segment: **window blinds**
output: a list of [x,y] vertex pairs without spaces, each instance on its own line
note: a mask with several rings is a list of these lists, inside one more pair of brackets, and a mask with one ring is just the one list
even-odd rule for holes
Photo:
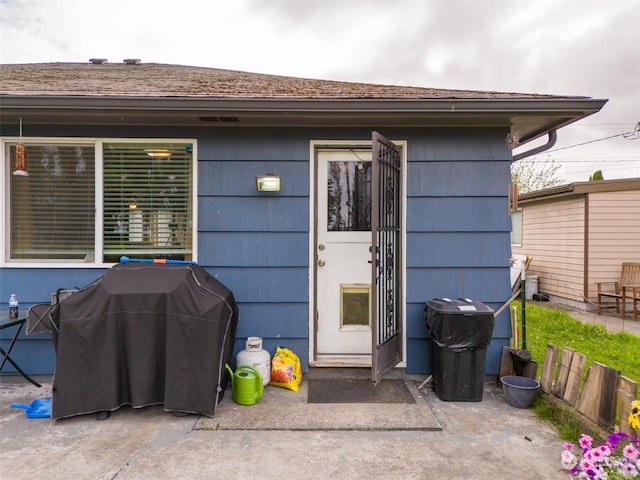
[[115,262],[123,255],[140,258],[158,258],[191,259],[192,221],[192,163],[191,148],[190,144],[105,143],[103,147],[104,171],[104,204],[103,208],[104,236],[104,262]]
[[[11,167],[9,175],[9,260],[24,261],[69,261],[107,263],[118,262],[122,255],[140,258],[153,258],[192,259],[193,201],[193,171],[192,144],[176,142],[102,142],[102,172],[96,172],[96,142],[50,143],[32,141],[24,144],[27,154],[27,175],[12,175],[19,142],[7,143],[8,160]],[[102,178],[102,205],[96,205],[96,183]],[[97,243],[95,236],[96,222],[102,221],[103,238]],[[95,253],[96,245],[102,246],[102,252]]]
[[[21,260],[45,259],[52,260],[74,260],[93,261],[94,251],[95,210],[94,191],[95,178],[94,163],[94,144],[55,144],[51,145],[25,144],[27,160],[27,175],[9,175],[10,189],[9,213],[10,231],[10,258]],[[17,143],[8,145],[11,168],[15,161]]]

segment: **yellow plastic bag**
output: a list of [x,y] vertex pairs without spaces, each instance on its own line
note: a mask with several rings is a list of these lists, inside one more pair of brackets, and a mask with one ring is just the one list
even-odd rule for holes
[[269,384],[289,389],[298,392],[302,378],[301,364],[298,356],[292,351],[283,347],[277,347],[276,351],[271,361],[271,374]]

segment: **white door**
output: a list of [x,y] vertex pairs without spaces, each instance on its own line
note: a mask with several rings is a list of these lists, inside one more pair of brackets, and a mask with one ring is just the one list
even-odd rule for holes
[[366,365],[371,363],[371,263],[371,149],[344,149],[340,150],[319,150],[317,157],[317,218],[315,282],[316,288],[316,359],[350,357],[359,364]]

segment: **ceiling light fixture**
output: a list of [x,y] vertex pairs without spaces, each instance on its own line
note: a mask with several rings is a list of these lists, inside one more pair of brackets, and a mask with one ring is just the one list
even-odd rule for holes
[[165,159],[171,157],[172,153],[172,151],[168,149],[163,149],[159,148],[157,149],[146,149],[144,150],[146,154],[150,157],[155,158],[160,158]]

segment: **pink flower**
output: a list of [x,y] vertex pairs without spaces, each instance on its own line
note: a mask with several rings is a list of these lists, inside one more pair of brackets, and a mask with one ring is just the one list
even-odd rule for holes
[[584,454],[584,458],[589,461],[595,463],[601,461],[602,457],[598,451],[598,450],[594,448],[595,449],[590,449],[585,452]]
[[[584,433],[580,438],[579,444],[582,449],[582,453],[576,457],[572,450],[575,446],[568,443],[563,444],[564,449],[561,453],[561,461],[564,471],[569,474],[571,479],[606,480],[629,478],[640,478],[640,440],[621,432],[610,434],[607,442],[597,446],[593,446],[593,439]],[[623,439],[630,442],[624,447],[622,443]]]
[[591,448],[593,440],[590,436],[585,434],[581,434],[579,441],[579,444],[581,448],[586,449]]
[[638,460],[640,453],[637,448],[635,448],[633,444],[628,444],[628,445],[624,447],[623,452],[624,457],[630,460]]
[[597,449],[600,455],[608,456],[611,455],[612,451],[609,445],[605,444],[601,444]]
[[586,472],[593,469],[594,467],[594,463],[585,458],[584,458],[580,461],[579,465],[581,471]]

